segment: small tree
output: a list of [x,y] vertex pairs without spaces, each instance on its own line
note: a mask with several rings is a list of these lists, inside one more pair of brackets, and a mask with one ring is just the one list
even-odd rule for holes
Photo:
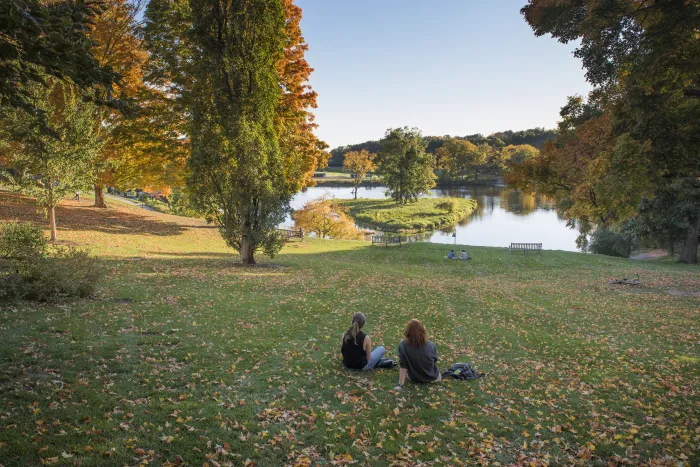
[[377,166],[373,163],[377,155],[367,151],[365,148],[360,151],[352,151],[345,153],[344,158],[343,167],[353,176],[354,194],[354,198],[357,199],[357,195],[358,189],[368,172],[374,170]]
[[324,196],[307,202],[302,209],[295,211],[292,216],[296,227],[303,230],[313,232],[320,238],[349,239],[356,239],[361,236],[348,214],[348,210],[334,199],[328,196]]
[[425,193],[434,186],[436,177],[434,173],[435,162],[433,156],[425,151],[427,145],[418,129],[405,128],[389,129],[380,143],[380,151],[377,158],[378,164],[377,174],[382,177],[388,188],[388,192],[392,198],[399,203],[405,204],[416,200],[420,194]]
[[[35,108],[33,114],[11,109],[5,112],[0,137],[6,142],[3,147],[7,148],[11,167],[18,174],[22,174],[19,182],[21,191],[36,198],[38,203],[48,215],[52,241],[57,240],[55,208],[65,197],[90,186],[92,181],[92,170],[100,145],[97,137],[94,117],[96,110],[94,105],[83,101],[75,90],[59,84],[54,84],[47,88],[34,84],[26,90]],[[52,134],[48,134],[31,116],[40,113],[45,115]]]

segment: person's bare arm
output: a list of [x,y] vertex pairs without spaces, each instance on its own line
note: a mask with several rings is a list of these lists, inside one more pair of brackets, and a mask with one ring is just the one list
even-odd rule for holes
[[368,362],[371,360],[371,340],[368,334],[366,336],[363,343],[363,349],[365,350],[366,354],[366,358]]
[[399,382],[395,389],[397,390],[401,390],[406,379],[407,375],[407,369],[405,368],[400,368],[400,371]]
[[398,385],[393,389],[400,391],[402,388],[407,376],[407,370],[403,346],[403,341],[399,346],[399,360],[400,372]]

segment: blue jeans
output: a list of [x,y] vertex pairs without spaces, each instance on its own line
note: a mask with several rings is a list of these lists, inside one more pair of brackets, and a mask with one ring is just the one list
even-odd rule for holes
[[369,370],[374,368],[382,357],[383,357],[385,353],[385,349],[383,346],[379,346],[371,351],[371,357],[366,366],[363,370]]

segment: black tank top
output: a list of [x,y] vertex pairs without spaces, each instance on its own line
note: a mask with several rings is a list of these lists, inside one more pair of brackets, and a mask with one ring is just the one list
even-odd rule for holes
[[348,341],[344,340],[342,344],[341,351],[344,365],[348,368],[355,369],[363,369],[367,364],[366,353],[363,347],[363,345],[366,334],[360,331],[356,337],[355,342],[351,339]]

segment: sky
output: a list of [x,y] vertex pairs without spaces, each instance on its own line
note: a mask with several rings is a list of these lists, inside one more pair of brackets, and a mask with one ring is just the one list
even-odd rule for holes
[[416,127],[429,136],[483,134],[506,130],[521,130],[537,127],[553,128],[559,118],[559,110],[571,94],[586,94],[589,90],[580,61],[573,56],[574,45],[560,43],[548,36],[537,38],[519,12],[527,0],[297,0],[296,4],[303,9],[302,30],[309,47],[307,59],[314,70],[309,84],[318,92],[317,135],[332,147],[380,139],[387,129],[406,126]]

